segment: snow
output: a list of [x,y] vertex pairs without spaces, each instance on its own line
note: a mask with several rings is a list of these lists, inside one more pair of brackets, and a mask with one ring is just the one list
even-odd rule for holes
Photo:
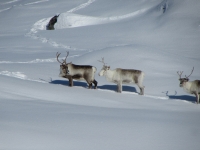
[[[184,0],[180,1],[166,0],[66,0],[0,0],[0,7],[0,99],[0,150],[25,150],[29,149],[50,150],[60,149],[87,150],[131,150],[135,149],[140,150],[167,150],[171,149],[182,150],[199,150],[200,146],[199,140],[200,136],[200,105],[195,103],[195,96],[184,92],[179,86],[177,71],[184,71],[182,76],[189,75],[194,66],[194,71],[189,80],[200,79],[200,42],[200,19],[200,0]],[[124,85],[122,94],[116,92],[116,84],[107,82],[105,78],[97,75],[103,66],[99,61],[103,56],[106,64],[113,68],[139,69],[145,72],[144,84],[145,88],[145,96],[138,95],[139,90],[137,86]],[[62,59],[67,55],[66,51],[70,51],[67,61],[82,65],[93,65],[98,69],[95,78],[98,82],[98,89],[87,89],[87,82],[74,81],[74,87],[68,87],[68,80],[59,77],[59,64],[56,59],[56,53],[60,51]],[[46,25],[52,16],[60,14],[54,30],[46,30]]]

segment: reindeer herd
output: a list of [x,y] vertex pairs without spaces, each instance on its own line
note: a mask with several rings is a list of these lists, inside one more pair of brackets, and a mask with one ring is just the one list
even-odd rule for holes
[[[145,87],[143,86],[144,72],[143,72],[139,70],[131,69],[127,69],[117,68],[113,70],[110,69],[110,66],[107,66],[104,61],[104,57],[103,59],[98,61],[104,64],[101,70],[98,74],[100,76],[105,76],[107,81],[112,82],[117,84],[117,92],[121,93],[122,91],[122,84],[135,84],[139,87],[140,91],[139,95],[144,95],[144,89]],[[59,59],[60,53],[57,52],[56,56],[57,60],[60,64],[60,72],[59,76],[65,78],[69,79],[69,86],[73,86],[73,79],[76,80],[85,80],[87,83],[90,90],[92,88],[92,84],[94,84],[94,89],[97,89],[97,85],[98,83],[95,79],[95,74],[97,70],[97,68],[93,66],[87,65],[76,65],[71,62],[67,64],[66,60],[69,54],[69,52],[67,52],[65,59],[62,59],[62,63]],[[197,104],[199,103],[200,99],[200,80],[189,81],[189,78],[193,72],[194,68],[194,66],[191,73],[188,77],[185,74],[185,78],[181,78],[183,71],[177,73],[179,76],[180,85],[179,86],[183,88],[187,93],[193,94],[196,96],[196,100]]]

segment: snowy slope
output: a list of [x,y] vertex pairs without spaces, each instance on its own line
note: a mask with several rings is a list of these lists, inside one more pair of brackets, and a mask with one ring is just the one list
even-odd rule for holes
[[[36,149],[47,150],[64,149],[91,150],[98,149],[119,150],[123,149],[130,150],[134,149],[141,150],[155,149],[199,150],[200,130],[198,126],[200,122],[200,105],[195,104],[195,97],[184,92],[179,86],[177,71],[184,71],[183,75],[189,75],[193,66],[195,69],[189,80],[200,79],[200,42],[200,19],[200,0],[184,0],[180,1],[168,0],[144,0],[140,1],[132,0],[41,0],[0,0],[0,7],[0,88],[0,149]],[[137,86],[131,85],[124,85],[122,94],[116,93],[116,85],[106,81],[104,77],[99,77],[98,73],[103,65],[97,61],[104,57],[106,63],[113,69],[119,67],[133,69],[139,69],[145,72],[145,96],[138,95],[139,90]],[[66,55],[66,51],[71,52],[67,60],[77,64],[85,64],[97,67],[97,72],[95,78],[98,82],[98,90],[89,90],[85,82],[74,81],[74,87],[68,87],[68,80],[59,77],[59,64],[56,59],[56,54],[59,50],[63,59]],[[56,14],[60,14],[58,21],[55,26],[56,30],[50,31],[45,30],[48,20]]]

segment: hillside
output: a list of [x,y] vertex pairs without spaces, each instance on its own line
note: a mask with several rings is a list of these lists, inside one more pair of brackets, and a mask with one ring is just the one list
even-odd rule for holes
[[[113,150],[152,150],[166,150],[173,149],[180,150],[199,150],[200,130],[198,126],[200,122],[200,104],[196,104],[194,95],[188,94],[179,87],[179,77],[176,71],[184,71],[183,76],[190,74],[194,66],[194,71],[190,77],[190,80],[200,79],[200,33],[200,0],[184,0],[180,1],[168,0],[68,0],[1,0],[0,5],[0,97],[0,149],[19,150],[33,149],[48,150],[62,149],[85,150],[100,150],[104,149]],[[124,85],[122,94],[116,92],[116,84],[106,81],[105,77],[97,76],[103,65],[100,61],[103,56],[106,64],[113,68],[137,69],[144,71],[145,75],[144,81],[145,91],[145,96],[138,95],[140,89],[135,85]],[[56,53],[61,52],[61,59],[65,57],[69,50],[68,62],[81,65],[93,65],[98,69],[95,78],[98,82],[98,89],[87,89],[86,82],[74,81],[74,87],[69,87],[67,79],[59,77],[59,64],[56,59]],[[47,23],[55,14],[60,14],[54,30],[46,30]]]

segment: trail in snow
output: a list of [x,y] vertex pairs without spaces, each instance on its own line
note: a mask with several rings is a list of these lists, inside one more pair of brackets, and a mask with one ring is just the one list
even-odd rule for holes
[[1,4],[2,5],[10,4],[16,2],[21,1],[19,0],[11,0],[13,1],[9,1]]
[[[28,78],[24,73],[20,72],[13,72],[5,71],[1,71],[0,74],[1,75],[7,76],[20,79],[23,80],[25,80],[35,82],[45,83],[49,83],[52,81],[47,81],[40,79],[41,80],[32,79]],[[150,95],[144,94],[146,95],[142,95],[145,97],[155,99],[164,100],[168,100],[171,98],[164,96],[158,96]],[[116,93],[115,91],[107,89],[103,89],[99,88],[96,90],[106,92]],[[138,95],[138,93],[132,92],[122,91],[121,95],[122,94],[129,94]],[[86,87],[74,86],[76,88],[84,88]],[[179,100],[175,99],[178,101],[182,101],[184,100]],[[184,102],[188,102],[189,103],[188,101],[184,101]]]
[[[137,16],[142,14],[148,11],[150,9],[145,8],[125,15],[117,16],[107,17],[103,18],[95,17],[80,15],[72,13],[66,12],[67,13],[63,13],[59,16],[59,20],[55,26],[56,29],[72,28],[86,26],[102,24],[110,23],[115,21],[119,21],[125,19]],[[39,25],[42,26],[37,29],[44,30],[45,30],[45,26],[41,24]],[[49,22],[45,22],[46,25]]]
[[[50,58],[48,59],[36,59],[31,61],[19,62],[5,61],[0,61],[0,64],[24,64],[39,63],[50,63],[57,62],[57,59],[55,58]],[[71,56],[68,56],[68,58],[72,58],[82,56],[80,55],[75,55]],[[64,60],[64,57],[63,58]]]
[[[74,8],[64,13],[60,14],[58,21],[55,25],[55,28],[58,29],[70,28],[79,27],[85,26],[102,24],[109,23],[120,20],[125,19],[132,17],[138,16],[150,10],[152,8],[145,8],[125,15],[108,17],[103,18],[87,16],[76,14],[73,13],[76,11],[85,8],[95,2],[95,0],[89,0],[89,1]],[[43,43],[47,43],[54,47],[59,48],[61,48],[69,50],[86,50],[84,49],[80,49],[74,48],[68,45],[61,44],[54,41],[45,37],[40,37],[42,36],[37,35],[38,30],[46,30],[46,26],[51,18],[50,16],[49,18],[45,18],[40,20],[35,23],[29,33],[26,34],[26,36],[31,37],[31,38],[40,40]]]
[[[65,44],[58,43],[52,40],[45,37],[43,37],[35,34],[39,31],[37,30],[46,30],[46,26],[51,18],[51,17],[48,18],[46,18],[42,19],[35,23],[29,33],[28,32],[25,36],[31,37],[31,38],[40,40],[43,43],[47,43],[54,47],[59,48],[61,48],[69,50],[83,50],[85,49],[80,49],[74,48],[68,45],[63,45]],[[74,12],[78,10],[82,9],[88,6],[94,2],[96,0],[87,0],[89,1],[76,7],[68,11],[69,12]]]
[[69,12],[71,13],[84,8],[90,5],[91,4],[97,0],[87,0],[89,1],[76,7],[68,11]]
[[0,12],[1,12],[11,9],[11,7],[10,7],[8,8],[7,8],[0,10]]
[[[39,0],[41,1],[37,1],[30,3],[23,4],[15,5],[12,6],[20,6],[18,5],[22,6],[31,5],[40,3],[50,1],[48,0]],[[22,0],[15,0],[7,2],[0,4],[1,5],[5,5],[17,2],[21,1]]]
[[[64,13],[61,13],[57,22],[55,25],[55,28],[58,29],[70,28],[86,26],[102,24],[110,23],[115,21],[119,21],[125,19],[138,16],[150,10],[151,8],[152,7],[148,8],[141,9],[131,13],[119,16],[105,17],[104,18],[100,17],[96,17],[81,15],[72,13],[68,11]],[[31,32],[36,33],[39,31],[37,30],[46,30],[46,26],[51,18],[50,16],[49,18],[45,18],[38,21],[34,24],[32,30],[31,28]]]
[[0,74],[1,75],[12,77],[20,79],[25,80],[31,81],[45,83],[49,83],[41,80],[39,80],[29,79],[26,75],[21,72],[13,72],[5,71],[1,71]]
[[[42,1],[38,1],[30,3],[22,4],[14,5],[11,7],[0,10],[0,12],[2,12],[10,9],[14,7],[20,6],[24,6],[36,4],[46,2],[50,0],[40,0]],[[21,1],[19,0],[15,0],[7,2],[0,4],[1,5],[5,5],[17,2]]]
[[42,63],[49,62],[47,63],[51,62],[49,63],[54,62],[56,62],[56,59],[55,58],[51,58],[49,59],[37,59],[30,61],[23,62],[19,62],[5,61],[0,61],[0,64],[28,64],[31,63],[29,64],[34,63]]
[[36,4],[49,1],[50,0],[40,0],[42,1],[38,1],[30,3],[24,4],[25,6],[28,5]]

